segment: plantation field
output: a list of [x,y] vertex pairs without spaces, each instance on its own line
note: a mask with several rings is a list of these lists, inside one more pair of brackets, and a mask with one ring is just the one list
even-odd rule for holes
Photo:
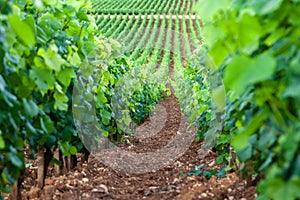
[[151,14],[149,13],[158,14],[190,14],[194,13],[193,8],[194,4],[196,4],[198,0],[156,0],[152,1],[148,0],[105,0],[101,1],[93,0],[93,12],[104,13],[113,13],[122,14],[126,13],[135,14]]
[[[124,16],[117,14],[110,18],[106,18],[105,15],[98,15],[96,18],[96,22],[100,31],[107,37],[111,37],[124,44],[127,50],[130,51],[130,57],[137,65],[141,65],[151,61],[155,64],[161,63],[162,59],[166,64],[170,63],[174,56],[184,59],[193,55],[193,51],[199,46],[201,39],[200,31],[201,33],[200,21],[196,19],[193,19],[189,16],[179,18],[178,14],[171,18],[163,14],[162,18],[157,18],[154,14],[150,15],[139,15],[135,18],[128,15]],[[180,68],[182,65],[181,59],[176,63]],[[172,53],[172,57],[168,54],[162,54],[164,51]],[[165,57],[160,55],[165,55]]]
[[[176,80],[175,83],[167,83],[172,94],[157,104],[164,108],[168,118],[156,134],[139,138],[135,136],[125,136],[127,142],[117,144],[128,152],[151,152],[164,147],[174,137],[178,134],[178,127],[181,122],[181,110],[186,109],[186,114],[190,115],[195,112],[185,108],[187,96],[192,95],[188,90],[199,87],[194,81],[201,76],[190,79],[189,70],[190,61],[194,60],[201,45],[202,38],[201,31],[201,21],[193,15],[169,15],[145,14],[141,13],[134,15],[112,14],[108,16],[105,11],[94,15],[98,29],[103,36],[114,39],[122,44],[121,50],[131,59],[134,69],[141,69],[135,76],[155,77],[154,80],[166,84],[163,75],[167,75],[169,79]],[[96,156],[90,156],[89,162],[74,168],[75,173],[68,173],[65,178],[55,177],[46,179],[46,186],[47,190],[60,189],[56,194],[56,198],[64,198],[64,192],[75,199],[79,196],[89,199],[107,198],[120,199],[141,199],[145,198],[174,199],[185,199],[209,197],[220,197],[224,195],[219,185],[232,191],[227,196],[238,198],[245,197],[253,198],[256,194],[254,187],[247,187],[244,180],[240,182],[236,174],[230,174],[231,179],[209,180],[203,177],[192,178],[188,175],[191,170],[190,166],[195,167],[201,163],[214,172],[206,176],[211,177],[216,172],[220,172],[222,178],[225,174],[214,161],[217,157],[216,153],[209,150],[202,150],[198,148],[205,144],[201,141],[193,141],[183,156],[163,169],[156,172],[150,172],[139,175],[125,175],[121,172],[117,172],[99,162]],[[146,120],[139,127],[153,128],[160,125]],[[87,182],[80,181],[82,170],[86,175]],[[43,191],[40,198],[48,198],[49,194]],[[199,115],[200,105],[192,108]],[[30,176],[24,182],[34,182]],[[197,182],[201,182],[205,185],[200,188]],[[187,70],[187,78],[181,73]],[[30,169],[28,173],[34,173],[34,169]],[[210,193],[210,188],[214,188],[214,193]],[[93,190],[100,191],[93,193],[89,192]],[[28,193],[29,197],[35,194]],[[30,189],[29,185],[24,188]],[[204,102],[201,107],[205,106]],[[54,189],[51,185],[55,185]]]

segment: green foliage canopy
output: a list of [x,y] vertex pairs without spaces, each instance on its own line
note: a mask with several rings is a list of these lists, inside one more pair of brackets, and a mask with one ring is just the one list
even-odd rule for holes
[[199,5],[204,4],[198,11],[204,22],[204,40],[208,50],[208,55],[223,75],[229,101],[226,107],[227,115],[224,130],[233,130],[228,135],[240,161],[245,163],[241,169],[248,174],[264,173],[265,178],[259,183],[258,188],[260,195],[257,199],[296,199],[300,197],[300,119],[300,81],[299,77],[300,73],[300,12],[300,0],[281,0],[269,1],[253,0],[247,1],[243,0],[223,1],[212,0],[214,1],[200,1]]

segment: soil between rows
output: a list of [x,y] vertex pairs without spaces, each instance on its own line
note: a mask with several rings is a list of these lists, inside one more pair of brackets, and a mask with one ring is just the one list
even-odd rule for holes
[[[26,169],[26,178],[23,184],[23,199],[67,200],[74,200],[115,199],[125,200],[132,199],[171,200],[176,199],[180,200],[213,199],[255,199],[255,187],[248,187],[245,180],[241,179],[234,173],[229,173],[226,178],[218,178],[214,177],[209,180],[202,176],[180,176],[191,171],[193,167],[203,164],[211,169],[217,169],[221,167],[214,163],[218,153],[209,150],[201,149],[203,142],[199,141],[194,141],[185,153],[173,163],[158,170],[142,174],[129,174],[122,172],[118,172],[102,164],[95,156],[91,155],[88,162],[78,163],[77,167],[67,174],[57,177],[53,176],[53,170],[49,172],[45,187],[42,191],[35,187],[35,181],[37,170],[34,165]],[[161,131],[152,137],[141,139],[131,136],[126,138],[131,142],[127,143],[124,142],[118,145],[126,151],[147,152],[160,148],[166,144],[177,132],[181,114],[177,99],[173,94],[166,99],[162,101],[158,104],[166,108],[168,118],[165,125]],[[173,73],[173,62],[169,70]],[[143,123],[149,123],[148,120]]]
[[[90,156],[89,161],[84,163],[78,163],[77,167],[67,174],[57,177],[53,176],[50,169],[49,177],[46,180],[46,187],[41,191],[35,187],[35,181],[37,170],[35,166],[28,167],[26,170],[26,178],[23,184],[23,190],[22,194],[24,199],[49,199],[80,200],[84,199],[88,200],[97,199],[161,199],[166,200],[179,199],[247,199],[254,199],[255,195],[255,187],[247,187],[245,181],[240,179],[235,173],[227,174],[226,178],[219,179],[214,177],[209,180],[202,176],[190,176],[192,177],[181,176],[181,174],[190,172],[193,167],[203,164],[210,168],[215,169],[220,168],[214,162],[217,155],[216,152],[201,149],[202,142],[198,141],[194,141],[186,152],[172,164],[153,172],[138,175],[128,174],[121,172],[117,172],[101,163],[95,156]],[[125,150],[138,152],[153,151],[153,148],[158,148],[164,145],[178,130],[178,121],[181,114],[175,97],[172,95],[167,99],[159,103],[167,107],[167,113],[170,118],[167,122],[162,133],[148,138],[143,141],[133,137],[129,139],[130,143],[121,145]]]

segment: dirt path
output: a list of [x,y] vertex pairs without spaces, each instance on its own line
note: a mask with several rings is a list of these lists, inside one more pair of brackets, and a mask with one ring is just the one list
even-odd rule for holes
[[[214,169],[220,168],[214,162],[216,155],[214,152],[201,150],[200,147],[202,143],[194,141],[186,153],[173,163],[159,170],[139,175],[132,175],[121,172],[117,172],[101,163],[92,155],[87,163],[81,163],[73,170],[69,173],[65,175],[57,177],[52,176],[46,179],[46,185],[43,192],[33,187],[36,170],[34,166],[26,169],[27,177],[23,184],[23,193],[26,199],[41,199],[45,200],[49,199],[70,200],[79,200],[84,199],[88,200],[103,199],[118,199],[122,200],[135,199],[154,199],[169,200],[176,199],[180,200],[191,199],[243,199],[254,199],[255,187],[246,187],[244,181],[240,181],[235,174],[228,174],[226,178],[220,179],[212,178],[208,180],[202,176],[183,177],[179,174],[190,172],[192,168],[200,164],[204,164]],[[165,126],[161,132],[153,137],[145,139],[129,138],[130,144],[120,144],[125,150],[141,152],[151,151],[164,145],[172,138],[177,131],[180,118],[180,112],[177,100],[172,94],[168,99],[160,102],[160,105],[165,106],[169,118],[168,119]]]
[[[234,173],[228,174],[226,178],[218,179],[214,177],[209,180],[202,176],[181,176],[182,173],[190,173],[193,167],[203,164],[212,169],[217,169],[221,167],[214,163],[217,154],[211,151],[200,149],[202,142],[194,141],[185,153],[174,162],[167,166],[156,171],[136,175],[123,172],[118,172],[104,165],[94,156],[90,156],[88,163],[78,163],[77,167],[67,174],[58,177],[52,176],[51,170],[49,176],[46,180],[46,186],[42,191],[34,187],[36,175],[36,166],[31,166],[26,169],[26,178],[23,184],[23,191],[24,199],[63,200],[73,200],[118,199],[122,200],[135,199],[171,200],[176,199],[181,200],[208,199],[254,199],[255,193],[255,187],[246,187],[245,181],[239,179]],[[161,101],[159,105],[165,107],[168,118],[162,130],[157,134],[153,136],[145,138],[128,137],[129,143],[122,143],[118,146],[127,151],[142,152],[148,152],[160,148],[168,143],[168,142],[178,131],[181,114],[177,99],[173,94],[166,99]],[[173,69],[173,62],[171,62],[170,70],[172,75]]]

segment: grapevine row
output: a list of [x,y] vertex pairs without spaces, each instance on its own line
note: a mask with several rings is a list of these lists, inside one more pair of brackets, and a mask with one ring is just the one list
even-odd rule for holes
[[[197,33],[200,31],[200,22],[196,19],[192,19],[190,15],[188,19],[189,20],[179,19],[179,15],[176,15],[176,19],[168,18],[165,14],[162,19],[155,17],[152,13],[151,17],[139,15],[138,18],[128,15],[124,16],[116,14],[110,17],[101,15],[97,20],[98,25],[101,32],[108,37],[111,36],[124,43],[127,48],[131,51],[131,59],[134,60],[136,64],[141,65],[151,60],[152,63],[160,63],[159,60],[163,60],[163,63],[169,63],[167,58],[160,58],[162,49],[171,50],[177,52],[182,52],[181,55],[185,60],[187,56],[192,56],[192,50],[196,48],[200,43]],[[172,45],[172,31],[176,31],[174,40],[174,45]],[[152,45],[152,46],[158,47],[153,49],[148,47]],[[167,24],[169,29],[165,30]],[[167,52],[165,52],[167,57],[169,56]],[[182,57],[179,62],[182,63]],[[173,26],[175,30],[171,30]],[[101,27],[103,23],[105,26]],[[190,34],[187,33],[189,29]],[[102,22],[98,21],[102,19]],[[179,34],[179,37],[175,36]]]
[[93,0],[93,12],[95,13],[118,14],[122,14],[126,13],[135,14],[141,13],[142,14],[148,14],[152,13],[161,14],[190,14],[195,13],[191,9],[191,5],[194,5],[195,0],[156,0],[152,1],[148,0],[149,1],[143,0],[107,0],[101,1]]
[[135,46],[135,50],[132,54],[131,56],[132,60],[136,60],[144,50],[145,45],[146,47],[147,41],[148,41],[151,34],[152,29],[151,27],[154,21],[154,17],[152,14],[151,17],[147,25],[148,26],[142,27],[139,29],[144,32],[145,32],[142,37],[138,38],[136,38],[134,45]]

